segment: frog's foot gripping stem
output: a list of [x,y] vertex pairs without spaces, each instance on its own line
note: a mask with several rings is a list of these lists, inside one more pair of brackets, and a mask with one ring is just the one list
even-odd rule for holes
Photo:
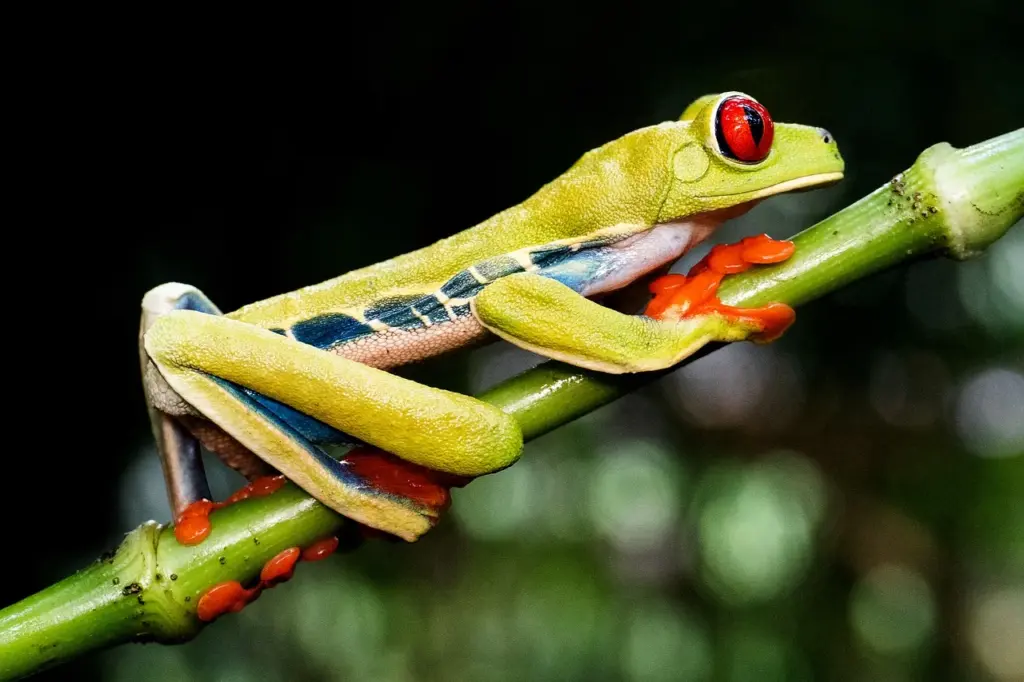
[[[473,479],[434,471],[402,460],[391,454],[370,446],[360,446],[346,453],[339,461],[340,466],[348,469],[352,477],[360,481],[362,485],[377,494],[392,496],[409,504],[415,504],[431,526],[451,504],[450,488],[463,486]],[[174,535],[181,544],[197,544],[206,538],[212,530],[211,513],[245,499],[269,495],[281,488],[288,480],[282,475],[256,477],[222,502],[214,502],[208,499],[200,499],[190,504],[175,516]],[[368,536],[397,540],[395,535],[371,526],[355,524],[345,536],[357,543]]]
[[746,238],[734,244],[717,245],[685,275],[671,274],[660,277],[651,282],[650,290],[655,296],[648,304],[644,315],[664,321],[678,321],[710,313],[717,313],[728,318],[753,324],[761,330],[751,336],[749,340],[765,343],[777,339],[795,321],[795,311],[786,304],[776,303],[754,308],[741,308],[722,304],[716,293],[725,276],[746,271],[755,265],[778,263],[786,260],[794,253],[793,242],[775,240],[764,234]]

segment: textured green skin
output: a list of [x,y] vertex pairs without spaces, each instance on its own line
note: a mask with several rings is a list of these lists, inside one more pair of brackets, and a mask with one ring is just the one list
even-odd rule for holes
[[[739,164],[723,157],[715,144],[712,121],[716,103],[733,92],[701,99],[678,120],[640,129],[585,154],[575,165],[524,202],[437,244],[318,284],[248,305],[223,317],[178,310],[160,316],[144,335],[144,348],[170,387],[193,407],[316,498],[344,515],[411,540],[428,530],[428,521],[401,505],[361,495],[340,485],[285,434],[263,422],[207,377],[209,373],[253,389],[405,459],[438,471],[474,476],[503,469],[520,457],[523,439],[519,427],[504,412],[473,398],[431,388],[267,331],[336,311],[365,321],[362,311],[380,299],[402,294],[432,292],[453,275],[488,258],[558,242],[582,241],[602,233],[633,234],[716,210],[739,207],[782,192],[828,184],[840,179],[844,164],[834,142],[824,142],[819,128],[776,122],[774,143],[768,158],[755,165]],[[602,308],[555,281],[525,273],[493,281],[472,302],[479,323],[501,337],[549,357],[608,372],[646,371],[670,366],[712,340],[737,341],[755,330],[722,318],[701,324],[655,322]]]

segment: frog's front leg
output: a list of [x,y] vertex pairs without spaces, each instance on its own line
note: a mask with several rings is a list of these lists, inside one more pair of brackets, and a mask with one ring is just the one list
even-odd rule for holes
[[521,347],[576,366],[614,374],[662,370],[673,366],[710,342],[769,341],[777,337],[794,321],[793,309],[780,303],[746,310],[722,305],[714,294],[724,276],[742,271],[754,265],[780,262],[792,254],[792,244],[761,236],[745,240],[737,245],[718,246],[685,277],[671,274],[653,281],[652,290],[657,294],[642,316],[629,315],[601,306],[554,279],[527,273],[513,274],[491,284],[473,300],[472,309],[481,324],[497,335]]
[[521,455],[522,433],[514,420],[497,408],[467,396],[426,386],[301,343],[246,323],[193,310],[178,309],[159,316],[144,334],[144,349],[167,384],[193,408],[314,497],[349,518],[412,541],[431,527],[435,512],[412,499],[375,485],[373,481],[345,462],[334,459],[316,442],[315,429],[335,429],[426,469],[462,476],[478,476],[507,467]]

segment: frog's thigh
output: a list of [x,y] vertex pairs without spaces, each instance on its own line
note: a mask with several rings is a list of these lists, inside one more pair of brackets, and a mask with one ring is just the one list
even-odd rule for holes
[[243,393],[246,388],[365,442],[426,468],[466,476],[482,475],[506,467],[517,459],[522,449],[522,435],[515,421],[497,408],[467,396],[425,386],[293,340],[246,323],[180,309],[159,317],[144,336],[145,349],[171,388],[206,417],[326,505],[358,521],[411,539],[426,530],[427,520],[412,502],[377,492],[297,430],[288,420],[280,419],[268,410],[255,409]]

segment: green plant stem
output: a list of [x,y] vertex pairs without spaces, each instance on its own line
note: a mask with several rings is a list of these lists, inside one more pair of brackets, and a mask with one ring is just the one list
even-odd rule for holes
[[[0,676],[6,679],[27,675],[97,649],[131,641],[181,642],[192,638],[206,625],[196,616],[197,601],[211,585],[230,580],[254,584],[263,564],[285,548],[306,545],[341,531],[347,521],[290,484],[271,496],[245,501],[215,512],[212,534],[201,544],[184,547],[175,540],[172,527],[149,522],[132,531],[115,553],[40,592],[0,611]],[[1024,128],[959,151],[943,143],[927,149],[910,169],[852,205],[796,236],[796,255],[781,265],[753,270],[727,279],[719,292],[724,303],[752,307],[776,300],[796,306],[827,294],[851,282],[911,258],[941,254],[960,260],[980,253],[1024,217],[1024,132]],[[557,362],[548,362],[508,380],[478,396],[516,417],[529,441],[666,374],[613,375],[585,371]],[[690,361],[718,347],[712,345],[686,360]]]

